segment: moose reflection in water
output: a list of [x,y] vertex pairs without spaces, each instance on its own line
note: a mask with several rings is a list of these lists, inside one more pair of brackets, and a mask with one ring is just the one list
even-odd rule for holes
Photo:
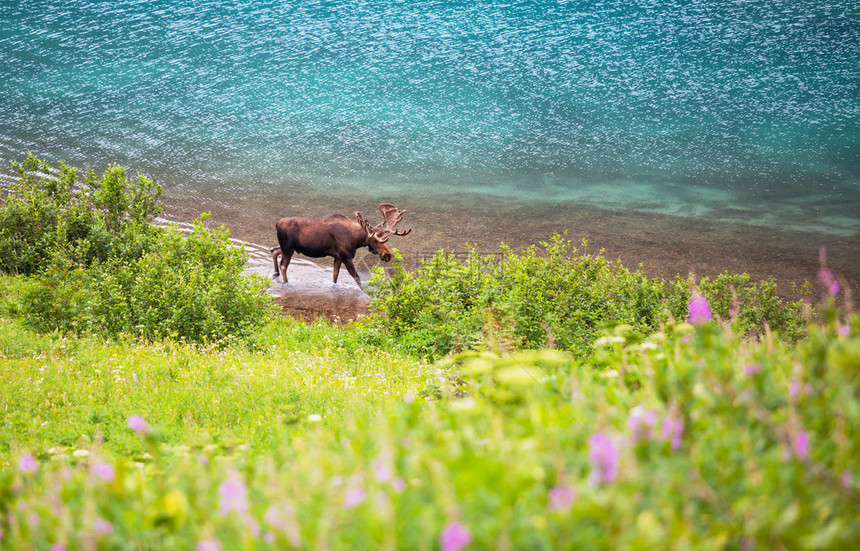
[[411,229],[401,232],[392,228],[400,222],[405,212],[390,204],[384,203],[378,207],[383,216],[383,221],[372,227],[360,212],[355,212],[355,221],[339,214],[320,219],[296,217],[285,217],[277,222],[276,227],[279,246],[271,249],[275,273],[274,278],[280,273],[284,283],[288,283],[287,270],[294,251],[315,258],[330,256],[334,258],[333,273],[333,282],[337,283],[340,268],[342,263],[360,287],[361,281],[353,263],[353,259],[358,248],[367,246],[371,253],[376,254],[385,262],[389,262],[393,255],[386,243],[392,235],[404,236],[410,233]]

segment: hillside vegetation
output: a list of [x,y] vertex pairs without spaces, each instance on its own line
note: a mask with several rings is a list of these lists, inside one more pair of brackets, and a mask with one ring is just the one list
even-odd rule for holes
[[[825,265],[820,272],[822,302],[815,311],[777,298],[770,282],[751,282],[743,275],[664,282],[571,248],[562,235],[522,253],[506,250],[501,263],[476,256],[460,263],[442,253],[417,271],[375,276],[377,314],[345,327],[273,317],[259,282],[241,275],[245,252],[231,245],[224,229],[211,231],[198,222],[191,234],[147,225],[158,206],[114,216],[96,197],[113,178],[128,198],[151,184],[127,181],[119,166],[80,182],[61,164],[66,200],[47,203],[58,172],[32,158],[0,211],[0,245],[31,260],[6,259],[0,288],[0,549],[444,549],[844,549],[860,545],[860,483],[860,317],[850,312],[850,296]],[[33,227],[6,221],[45,204],[53,204]],[[125,232],[138,223],[140,242]]]

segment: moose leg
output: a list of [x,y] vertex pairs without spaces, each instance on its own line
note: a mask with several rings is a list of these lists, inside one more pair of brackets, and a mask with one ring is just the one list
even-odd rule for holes
[[343,263],[349,273],[355,280],[360,289],[361,287],[361,281],[358,275],[352,260],[348,258],[343,260]]
[[281,255],[281,247],[275,247],[270,249],[272,257],[273,262],[274,272],[273,277],[277,277],[279,274],[279,264],[278,260]]
[[292,254],[293,256],[293,251],[289,251],[283,254],[283,249],[281,249],[282,254],[281,258],[280,267],[280,271],[283,283],[288,283],[287,274],[287,269],[291,260]]
[[338,277],[342,262],[339,258],[335,258],[334,260],[333,267],[333,283],[337,283]]

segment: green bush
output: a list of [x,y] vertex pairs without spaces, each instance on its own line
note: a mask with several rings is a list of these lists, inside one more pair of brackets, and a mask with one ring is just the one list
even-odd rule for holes
[[[645,276],[640,270],[631,270],[598,254],[583,254],[562,236],[556,235],[546,242],[517,253],[502,244],[500,259],[493,256],[480,256],[473,249],[464,261],[440,251],[414,273],[406,272],[397,256],[390,278],[377,271],[371,284],[375,307],[383,315],[376,323],[378,328],[392,334],[408,349],[432,358],[456,351],[471,349],[486,340],[488,322],[510,348],[534,348],[553,345],[582,357],[587,356],[602,327],[609,324],[626,324],[639,333],[651,333],[668,320],[685,318],[693,282],[678,278],[670,282]],[[745,332],[760,332],[765,322],[789,340],[799,339],[804,323],[803,302],[785,302],[777,296],[774,279],[751,283],[749,276],[723,274],[713,279],[703,277],[696,285],[698,291],[712,302],[715,314],[725,319],[738,317]]]
[[201,219],[195,222],[193,230],[187,236],[174,227],[162,228],[149,245],[151,249],[132,262],[116,259],[96,263],[88,268],[52,269],[40,277],[30,278],[20,291],[20,316],[32,327],[45,331],[51,330],[85,332],[107,335],[130,334],[154,341],[169,338],[179,338],[202,343],[220,341],[229,337],[245,339],[269,320],[273,311],[272,302],[264,292],[268,282],[257,276],[247,276],[242,273],[247,257],[244,250],[233,246],[225,229],[211,231],[205,228]]
[[12,163],[20,176],[9,191],[0,210],[0,269],[6,273],[33,274],[49,269],[48,265],[60,254],[76,265],[86,265],[111,258],[133,258],[139,256],[158,230],[148,222],[163,211],[160,203],[161,187],[142,175],[130,181],[123,167],[111,164],[100,178],[91,169],[81,181],[77,169],[62,163],[55,169],[31,154],[22,164]]
[[[765,324],[780,331],[781,335],[788,340],[795,341],[803,337],[805,312],[808,308],[803,301],[784,301],[777,294],[776,281],[772,276],[757,282],[752,281],[748,274],[731,274],[725,272],[713,278],[704,276],[695,283],[700,293],[708,299],[713,314],[725,320],[736,320],[744,333],[760,333]],[[684,319],[691,296],[691,281],[678,277],[667,285],[666,307],[676,319]],[[808,283],[795,290],[802,295],[808,295]]]
[[61,162],[57,171],[31,155],[18,169],[19,178],[0,209],[0,265],[5,272],[30,276],[19,284],[14,313],[32,327],[41,331],[90,332],[108,336],[128,334],[151,340],[174,338],[203,343],[233,338],[247,338],[270,318],[273,304],[263,292],[266,281],[242,274],[248,255],[233,245],[225,228],[212,231],[204,228],[202,216],[187,236],[174,227],[158,227],[148,221],[161,213],[160,188],[144,176],[129,181],[123,168],[112,164],[99,179],[91,170],[81,182],[76,170]]

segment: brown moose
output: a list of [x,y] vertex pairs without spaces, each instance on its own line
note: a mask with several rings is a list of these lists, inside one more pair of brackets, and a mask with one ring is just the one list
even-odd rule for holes
[[384,203],[378,207],[383,216],[383,222],[371,227],[360,212],[355,213],[355,221],[339,214],[320,219],[293,217],[285,217],[277,222],[276,227],[279,246],[271,249],[275,273],[274,278],[280,272],[283,282],[287,283],[287,269],[294,251],[315,258],[330,256],[334,258],[333,273],[333,283],[337,282],[340,268],[342,263],[360,287],[361,281],[352,262],[358,248],[367,246],[371,253],[376,254],[385,262],[390,262],[392,254],[386,243],[392,235],[404,236],[410,233],[411,229],[401,232],[392,228],[401,220],[406,210],[400,210],[393,205]]

